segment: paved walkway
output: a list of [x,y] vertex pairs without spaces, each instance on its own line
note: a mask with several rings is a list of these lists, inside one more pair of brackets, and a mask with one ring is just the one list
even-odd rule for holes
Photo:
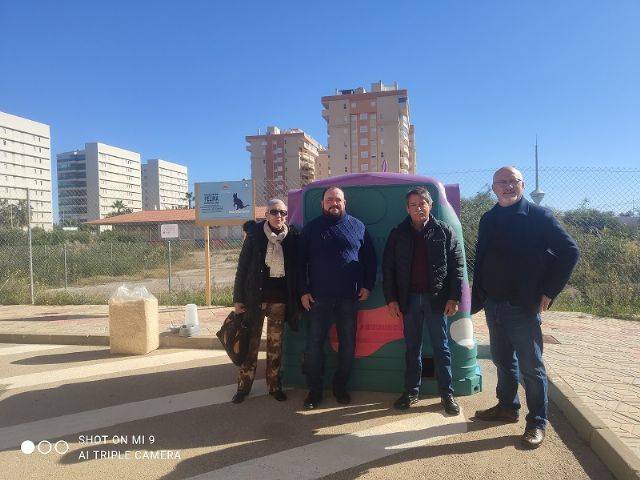
[[[547,312],[543,318],[543,332],[545,336],[545,359],[549,375],[551,400],[562,410],[579,434],[593,449],[618,478],[640,478],[640,321],[622,320],[595,317],[587,314],[560,312]],[[0,306],[0,342],[15,343],[108,344],[108,307],[104,305],[83,306]],[[198,313],[202,332],[198,337],[184,338],[169,332],[170,327],[180,326],[184,319],[184,309],[180,307],[160,307],[160,318],[161,345],[191,348],[214,348],[220,345],[214,335],[230,308],[221,307],[201,308]],[[479,356],[488,357],[488,334],[483,315],[474,316],[475,335],[478,341]]]

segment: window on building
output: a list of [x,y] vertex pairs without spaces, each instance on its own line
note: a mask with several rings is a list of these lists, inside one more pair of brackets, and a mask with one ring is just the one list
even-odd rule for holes
[[347,108],[347,104],[345,102],[343,105],[343,109],[346,109]]
[[367,163],[365,163],[360,166],[360,171],[368,171],[369,164]]
[[360,126],[360,133],[367,133],[368,131],[368,126]]
[[345,154],[344,157],[345,160],[347,160],[347,154]]
[[366,113],[360,113],[359,117],[361,121],[362,120],[367,120],[368,116],[369,115],[365,112]]
[[361,146],[368,146],[369,142],[368,143],[368,138],[364,137],[366,138],[360,138],[360,142],[359,142]]
[[363,151],[361,152],[360,153],[360,157],[363,158],[369,158],[369,152],[367,151]]

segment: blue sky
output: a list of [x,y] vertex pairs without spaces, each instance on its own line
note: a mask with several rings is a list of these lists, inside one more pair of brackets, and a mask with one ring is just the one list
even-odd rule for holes
[[444,172],[492,169],[505,163],[532,167],[535,136],[539,138],[541,166],[551,167],[606,166],[640,167],[640,2],[636,0],[441,1],[377,2],[307,2],[121,1],[60,1],[3,0],[0,4],[0,110],[51,124],[52,154],[83,147],[85,142],[97,141],[140,152],[143,159],[160,158],[188,165],[191,183],[249,178],[249,158],[244,137],[270,125],[301,128],[326,145],[326,125],[321,115],[320,96],[380,80],[409,89],[412,122],[416,127],[418,174],[432,175]]

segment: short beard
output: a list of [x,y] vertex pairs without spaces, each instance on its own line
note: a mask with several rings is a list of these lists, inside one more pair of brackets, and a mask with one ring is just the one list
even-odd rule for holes
[[333,213],[329,210],[324,209],[324,206],[322,210],[324,215],[335,218],[340,218],[344,216],[345,215],[345,211],[343,210],[339,211],[339,214],[337,215]]

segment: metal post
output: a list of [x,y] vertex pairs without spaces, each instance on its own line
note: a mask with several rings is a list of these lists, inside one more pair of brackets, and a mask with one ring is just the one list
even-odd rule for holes
[[68,281],[67,262],[67,253],[66,244],[67,243],[63,244],[64,258],[64,280],[65,290],[67,289],[68,285]]
[[205,255],[205,306],[211,306],[211,266],[210,247],[210,243],[209,226],[208,224],[204,226],[204,233]]
[[27,202],[28,224],[28,232],[29,254],[29,260],[30,280],[30,284],[31,304],[34,305],[35,304],[34,289],[33,263],[32,239],[31,224],[31,219],[30,196],[30,191],[27,187]]
[[169,294],[171,294],[171,245],[171,240],[168,240],[168,275],[169,273],[168,282]]

